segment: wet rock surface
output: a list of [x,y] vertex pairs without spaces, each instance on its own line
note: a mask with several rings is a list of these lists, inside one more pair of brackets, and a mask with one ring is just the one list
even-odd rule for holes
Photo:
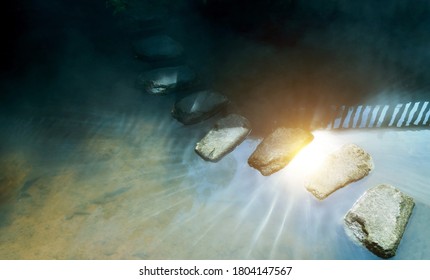
[[209,131],[196,145],[195,150],[202,158],[208,161],[216,162],[230,152],[233,151],[236,146],[243,142],[251,130],[250,125],[248,120],[242,116],[235,114],[231,114],[226,117],[221,119],[216,123],[214,128]]
[[359,180],[368,175],[374,167],[373,161],[370,155],[360,147],[354,144],[348,144],[329,155],[322,164],[320,168],[312,175],[305,185],[306,189],[310,192],[317,198],[321,200],[325,198],[337,190],[351,183]]
[[390,185],[380,185],[368,190],[354,205],[345,216],[344,220],[346,233],[353,239],[364,245],[369,251],[382,258],[390,258],[394,256],[398,247],[415,204],[412,198]]
[[148,60],[154,60],[173,59],[181,56],[183,52],[183,48],[181,44],[170,37],[166,35],[158,35],[138,40],[133,43],[133,49],[137,57]]
[[176,102],[172,110],[172,116],[182,123],[185,124],[193,124],[202,121],[211,117],[220,111],[228,104],[229,100],[223,95],[214,91],[208,90],[204,90],[191,94]]
[[196,75],[193,70],[186,66],[179,66],[175,67],[168,67],[160,68],[141,73],[138,77],[136,82],[136,86],[141,89],[150,94],[157,95],[163,95],[171,92],[175,90],[179,90],[187,88],[193,85],[196,81]]
[[304,146],[310,143],[313,139],[313,134],[303,129],[295,128],[287,128],[281,127],[276,130],[261,142],[248,160],[248,164],[252,167],[260,171],[262,175],[267,176],[276,172],[285,167]]

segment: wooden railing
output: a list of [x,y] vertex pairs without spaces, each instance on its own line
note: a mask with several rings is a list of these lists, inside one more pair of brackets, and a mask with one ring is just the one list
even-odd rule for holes
[[420,101],[416,102],[403,103],[388,105],[369,105],[345,106],[331,106],[330,115],[315,121],[315,118],[322,117],[320,116],[314,117],[313,127],[317,127],[335,129],[366,128],[405,128],[409,127],[422,128],[430,127],[429,117],[430,117],[430,101]]

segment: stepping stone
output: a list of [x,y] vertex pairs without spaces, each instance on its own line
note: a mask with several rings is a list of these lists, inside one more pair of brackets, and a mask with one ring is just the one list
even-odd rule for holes
[[148,71],[140,74],[137,79],[136,83],[137,87],[142,89],[146,92],[150,94],[157,95],[163,95],[171,92],[175,90],[179,90],[187,88],[193,85],[196,81],[196,73],[186,66],[179,66],[177,67],[170,67],[160,68]]
[[172,116],[182,123],[187,125],[194,124],[209,118],[219,112],[228,104],[229,100],[225,96],[218,93],[214,91],[208,90],[204,90],[191,94],[176,102],[172,110]]
[[133,47],[134,51],[138,58],[149,60],[154,60],[173,59],[181,56],[183,52],[183,48],[181,44],[170,37],[165,35],[158,35],[147,38],[141,39],[133,43]]
[[322,200],[337,190],[351,183],[359,180],[368,175],[374,167],[373,161],[370,155],[361,148],[354,144],[347,144],[340,149],[329,155],[322,164],[320,168],[315,172],[305,184],[306,189],[314,195],[318,199]]
[[344,219],[345,230],[349,237],[365,246],[369,251],[382,258],[389,258],[394,257],[415,204],[412,198],[390,185],[380,185],[368,190],[353,206],[346,215]]
[[236,114],[231,114],[226,117],[221,119],[216,123],[214,128],[207,133],[196,145],[195,150],[204,160],[215,162],[219,161],[223,157],[230,152],[234,150],[234,148],[244,141],[251,130],[249,122],[246,118]]
[[314,137],[310,132],[297,128],[288,128],[280,127],[263,140],[257,147],[248,160],[248,164],[252,167],[260,171],[262,175],[267,176],[272,174],[280,170],[286,166],[302,148],[311,142]]

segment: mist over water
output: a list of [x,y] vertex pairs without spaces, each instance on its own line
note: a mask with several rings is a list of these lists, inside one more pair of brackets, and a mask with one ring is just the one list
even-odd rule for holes
[[[246,161],[264,135],[280,125],[296,125],[297,108],[329,107],[333,102],[348,106],[429,101],[427,79],[428,43],[425,31],[429,24],[428,8],[424,1],[406,5],[401,1],[388,1],[383,8],[366,0],[360,5],[352,1],[335,1],[338,5],[321,7],[312,1],[306,6],[302,1],[289,16],[291,24],[267,35],[265,29],[254,31],[241,29],[227,17],[222,23],[186,0],[173,4],[168,1],[139,1],[134,10],[114,16],[102,0],[90,5],[85,1],[52,1],[51,5],[35,0],[11,4],[11,11],[19,16],[12,27],[19,33],[8,45],[11,50],[1,82],[0,123],[0,259],[377,259],[370,252],[349,240],[343,229],[343,216],[366,189],[382,183],[392,184],[415,199],[416,205],[395,259],[429,259],[430,195],[426,171],[430,163],[429,129],[388,129],[314,130],[315,140],[284,169],[268,177],[249,167]],[[133,39],[161,32],[170,35],[183,44],[187,54],[176,63],[189,65],[200,75],[200,87],[215,88],[233,100],[228,110],[240,113],[251,119],[253,134],[231,153],[217,163],[204,162],[194,151],[195,144],[212,126],[219,116],[196,125],[184,126],[171,117],[170,112],[175,101],[186,93],[175,93],[164,96],[149,96],[134,88],[135,79],[140,72],[159,66],[134,59],[131,48]],[[369,176],[340,190],[321,202],[305,190],[303,183],[309,173],[325,155],[346,143],[352,142],[362,147],[374,158],[375,169]],[[163,16],[163,26],[156,24],[148,30],[132,24],[139,14],[143,17],[149,13]]]

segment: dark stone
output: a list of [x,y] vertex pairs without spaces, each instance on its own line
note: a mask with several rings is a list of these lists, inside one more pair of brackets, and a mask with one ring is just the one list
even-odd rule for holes
[[166,94],[171,92],[174,90],[179,90],[187,88],[193,85],[196,81],[196,74],[189,67],[185,66],[179,66],[177,67],[170,67],[160,68],[152,70],[142,73],[138,76],[136,84],[138,88],[140,88],[149,94],[160,95]]
[[135,54],[140,58],[148,60],[155,60],[172,59],[181,56],[183,52],[183,48],[181,44],[170,37],[165,35],[158,35],[147,38],[142,39],[134,42],[133,47]]
[[380,185],[368,190],[354,205],[345,216],[344,220],[346,233],[354,240],[362,244],[369,250],[376,255],[382,258],[390,258],[395,256],[398,247],[415,204],[412,198],[390,185]]
[[172,116],[182,123],[185,124],[193,124],[202,121],[211,117],[223,109],[223,108],[229,101],[225,96],[218,93],[214,91],[208,90],[204,90],[191,94],[176,102],[172,110]]
[[203,159],[214,162],[218,161],[228,153],[234,150],[234,148],[244,141],[251,130],[249,122],[246,118],[236,114],[231,114],[226,117],[221,119],[216,123],[214,128],[209,131],[196,145],[195,150]]
[[303,147],[310,143],[313,139],[312,133],[298,128],[286,128],[282,127],[277,129],[261,142],[248,160],[248,164],[252,167],[260,171],[262,175],[267,176],[272,174],[280,170],[286,166]]

